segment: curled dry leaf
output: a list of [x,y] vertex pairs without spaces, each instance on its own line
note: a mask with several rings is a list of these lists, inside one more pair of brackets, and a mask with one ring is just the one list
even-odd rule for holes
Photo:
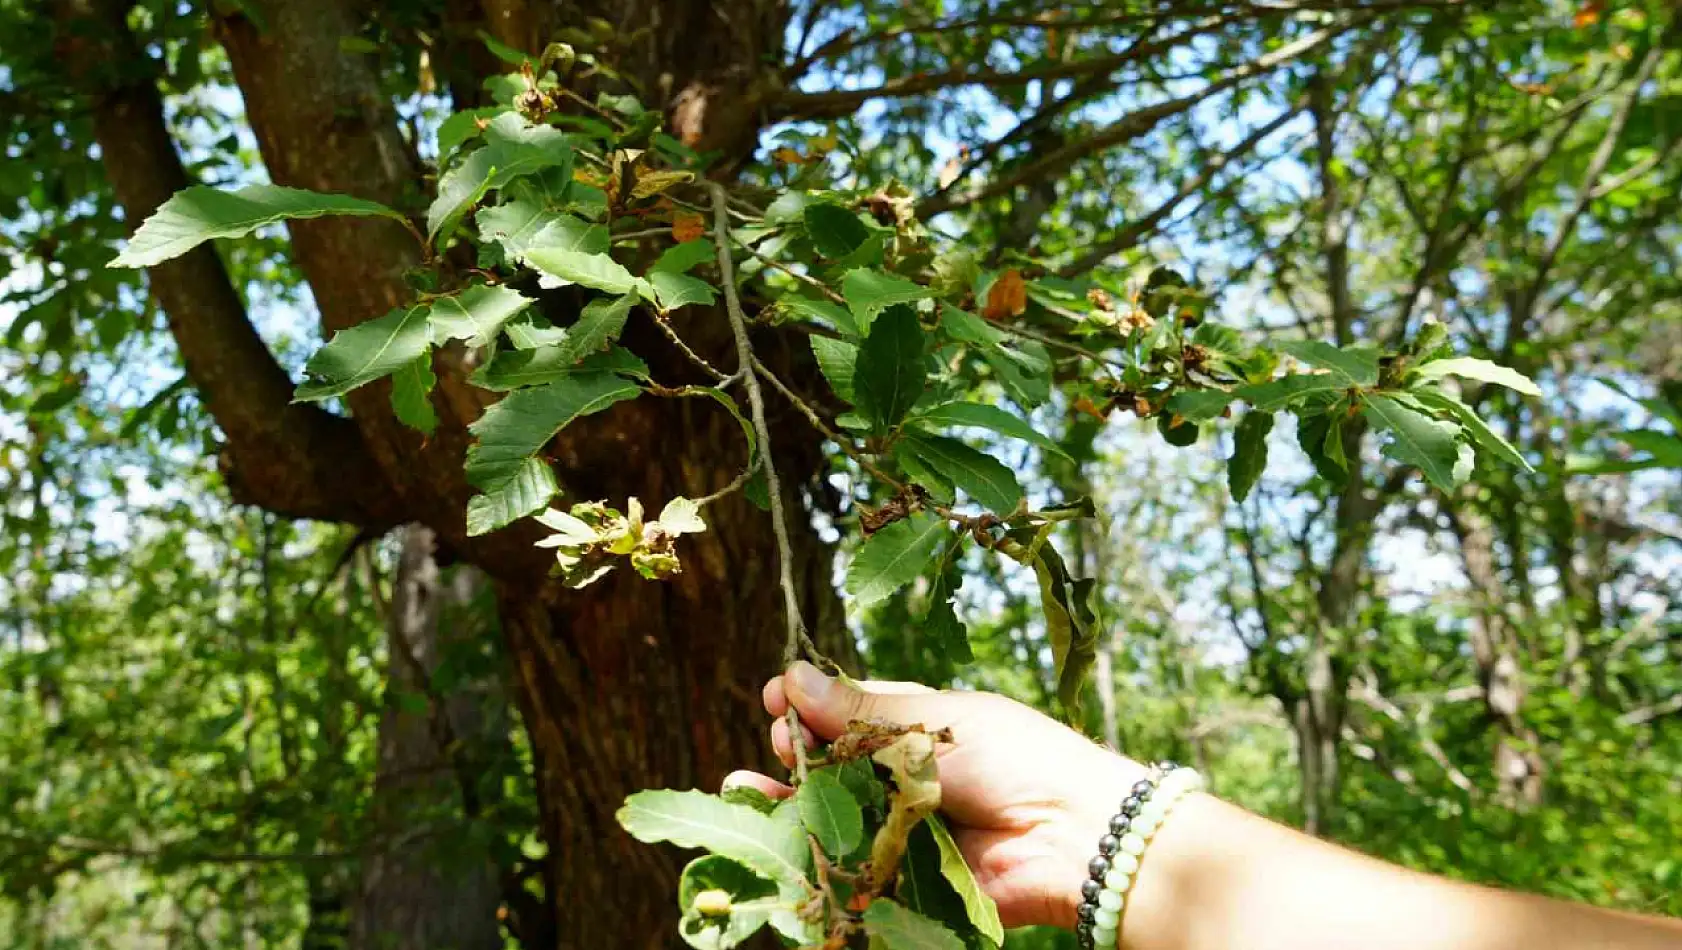
[[701,214],[685,213],[674,214],[671,230],[673,239],[681,244],[696,240],[704,236],[706,232],[705,222]]
[[1027,285],[1019,271],[1010,269],[1001,273],[988,290],[983,316],[990,320],[1001,321],[1020,315],[1026,310],[1027,298]]

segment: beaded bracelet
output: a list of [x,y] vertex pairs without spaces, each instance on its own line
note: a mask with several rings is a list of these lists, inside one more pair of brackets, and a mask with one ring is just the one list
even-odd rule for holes
[[1089,879],[1082,884],[1083,902],[1078,909],[1077,937],[1082,950],[1108,950],[1117,946],[1126,896],[1130,889],[1145,847],[1163,823],[1168,813],[1181,799],[1203,787],[1203,781],[1195,770],[1181,767],[1172,762],[1163,762],[1151,767],[1145,778],[1136,783],[1121,804],[1119,813],[1110,819],[1109,832],[1098,841],[1098,853],[1089,864]]

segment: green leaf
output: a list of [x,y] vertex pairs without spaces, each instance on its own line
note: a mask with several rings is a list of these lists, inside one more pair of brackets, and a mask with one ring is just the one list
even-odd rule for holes
[[854,344],[821,336],[814,335],[809,337],[814,356],[823,375],[836,395],[849,404],[856,403],[854,376],[859,347]]
[[436,133],[438,153],[438,157],[441,163],[446,162],[460,145],[481,135],[479,121],[488,121],[506,110],[500,107],[482,107],[455,112],[441,122]]
[[1183,420],[1176,424],[1173,416],[1167,413],[1160,413],[1156,418],[1158,431],[1168,444],[1178,447],[1187,447],[1196,443],[1200,435],[1200,430],[1197,424]]
[[932,499],[940,504],[953,504],[956,499],[956,488],[949,479],[931,467],[915,451],[903,438],[892,447],[894,457],[901,467],[909,480],[927,491]]
[[842,258],[856,250],[869,236],[869,230],[856,213],[832,204],[816,202],[806,205],[803,215],[807,231],[817,251],[825,258],[834,259]]
[[181,255],[207,240],[242,237],[261,227],[284,220],[316,218],[329,215],[378,216],[403,221],[401,213],[375,202],[343,195],[319,193],[274,185],[252,185],[230,192],[204,186],[192,186],[176,193],[142,222],[110,267],[147,267]]
[[505,475],[493,485],[487,486],[484,493],[469,498],[466,516],[466,525],[469,536],[485,534],[505,526],[520,518],[542,509],[560,490],[553,473],[545,460],[533,457],[523,459],[507,469]]
[[471,377],[471,383],[485,389],[502,392],[553,382],[561,378],[606,372],[647,379],[649,370],[642,360],[622,347],[613,346],[607,352],[594,354],[580,361],[573,361],[556,342],[541,349],[500,352],[488,363],[480,367]]
[[1071,721],[1079,721],[1082,692],[1087,675],[1096,659],[1098,634],[1095,615],[1091,607],[1092,580],[1072,580],[1059,553],[1051,542],[1025,528],[1011,532],[1010,537],[1024,547],[1016,559],[1029,564],[1029,556],[1040,589],[1047,638],[1052,647],[1054,664],[1058,674],[1059,701]]
[[842,281],[843,296],[851,309],[860,334],[868,337],[871,331],[871,325],[878,315],[897,305],[911,303],[931,296],[932,291],[906,280],[871,269],[855,269],[846,273]]
[[523,261],[528,250],[540,247],[599,254],[609,251],[610,241],[608,229],[573,215],[549,210],[536,201],[528,198],[519,199],[481,210],[476,216],[480,241],[500,245],[511,260]]
[[1236,428],[1234,440],[1234,451],[1228,462],[1228,475],[1230,491],[1235,500],[1241,502],[1246,498],[1265,467],[1268,453],[1267,437],[1274,425],[1274,414],[1251,409],[1244,417]]
[[925,337],[914,312],[905,307],[896,307],[884,314],[860,345],[854,368],[853,381],[857,407],[882,432],[897,426],[923,392],[926,378]]
[[682,274],[705,262],[716,260],[717,254],[716,248],[710,240],[703,237],[676,245],[664,251],[649,269],[650,276],[656,272],[675,274]]
[[[724,950],[742,943],[769,920],[776,903],[777,887],[738,862],[717,854],[710,854],[694,859],[684,870],[679,883],[679,906],[684,915],[679,931],[687,943],[698,950]],[[710,891],[722,891],[729,895],[731,902],[729,913],[722,915],[704,913],[695,906],[697,896]]]
[[428,240],[435,243],[450,232],[466,211],[489,191],[499,188],[520,177],[557,166],[571,167],[575,145],[568,136],[550,126],[530,124],[519,114],[505,111],[494,117],[484,131],[485,144],[449,168],[439,179],[438,194],[427,212]]
[[866,540],[849,566],[845,586],[857,608],[867,607],[885,599],[910,582],[925,569],[948,530],[944,520],[925,512],[919,512],[880,528]]
[[1650,429],[1638,429],[1612,433],[1612,437],[1638,451],[1647,452],[1660,466],[1682,468],[1682,438]]
[[802,219],[804,210],[810,199],[806,194],[798,191],[785,191],[768,205],[763,216],[766,225],[786,225]]
[[887,950],[965,950],[963,942],[950,930],[938,923],[886,898],[876,898],[866,909],[862,917],[867,933],[876,940],[880,940]]
[[696,895],[706,890],[724,890],[739,901],[776,895],[775,883],[756,873],[742,863],[719,854],[708,854],[695,859],[686,866],[680,877],[678,896],[679,907],[686,911],[693,906]]
[[630,795],[615,816],[621,826],[634,837],[646,843],[669,842],[682,848],[701,848],[737,861],[783,887],[803,887],[810,858],[804,831],[798,822],[779,821],[776,814],[766,815],[746,805],[733,804],[701,791],[649,790]]
[[647,276],[655,295],[658,306],[663,313],[672,311],[691,304],[713,305],[716,300],[716,292],[708,282],[686,274],[655,270],[651,270]]
[[864,828],[862,812],[854,797],[840,781],[832,767],[811,772],[798,787],[795,798],[805,828],[816,838],[830,856],[839,859],[853,852],[863,839]]
[[996,903],[981,887],[941,817],[937,814],[926,819],[940,852],[940,865],[942,873],[964,903],[970,921],[981,934],[997,945],[1004,944],[1004,932]]
[[1290,374],[1269,382],[1244,386],[1235,391],[1235,395],[1247,402],[1256,410],[1272,412],[1301,403],[1315,393],[1338,392],[1348,388],[1341,377],[1331,374]]
[[859,336],[858,327],[852,314],[846,309],[828,300],[812,298],[790,292],[777,300],[777,305],[785,311],[800,317],[817,320],[830,326],[848,337],[855,338]]
[[871,761],[867,758],[860,758],[841,763],[836,767],[837,777],[850,792],[861,807],[882,811],[886,808],[886,792],[882,781],[876,776]]
[[1237,398],[1239,394],[1212,390],[1182,390],[1173,394],[1164,406],[1163,412],[1173,415],[1177,415],[1189,422],[1197,423],[1212,420],[1221,416],[1229,404]]
[[[955,550],[951,550],[942,559],[930,589],[929,604],[923,620],[923,634],[942,654],[956,664],[966,664],[974,661],[974,655],[969,641],[967,626],[958,616],[951,601],[963,583],[963,574],[958,568]],[[953,538],[952,545],[961,543],[959,539]]]
[[340,331],[306,363],[305,370],[315,381],[303,384],[296,391],[293,401],[312,401],[340,395],[376,379],[389,375],[420,357],[429,345],[425,306],[405,309],[396,309],[381,317]]
[[582,252],[553,247],[534,247],[526,252],[526,260],[539,271],[570,283],[575,283],[616,296],[628,294],[637,288],[639,281],[626,268],[606,254]]
[[1457,399],[1435,389],[1423,388],[1410,391],[1426,407],[1449,413],[1456,417],[1475,442],[1506,462],[1526,472],[1535,471],[1528,460],[1513,446],[1482,419],[1473,409]]
[[[1347,478],[1347,461],[1342,451],[1342,425],[1331,414],[1323,413],[1305,414],[1298,411],[1297,436],[1299,445],[1308,456],[1318,475],[1329,483],[1341,486]],[[1336,418],[1340,420],[1342,415],[1340,410]]]
[[[539,492],[528,491],[533,485],[532,459],[555,434],[574,420],[640,394],[639,386],[611,373],[565,376],[547,385],[514,391],[490,408],[468,428],[478,439],[467,453],[466,470],[468,481],[496,500],[483,505],[496,504],[476,526],[470,520],[469,534],[481,534],[539,509],[549,498],[531,502]],[[549,473],[548,482],[553,486],[553,476]]]
[[1371,394],[1363,401],[1362,412],[1375,426],[1391,431],[1392,438],[1384,448],[1385,454],[1402,462],[1420,468],[1431,482],[1441,490],[1451,490],[1457,483],[1455,469],[1459,459],[1459,451],[1456,443],[1457,427],[1435,420],[1384,395]]
[[603,352],[622,332],[632,306],[637,299],[633,294],[615,298],[597,297],[585,305],[577,322],[567,329],[566,335],[555,348],[554,359],[564,363],[576,363],[590,356]]
[[931,469],[966,493],[973,501],[997,515],[1005,516],[1015,510],[1025,494],[1013,471],[997,459],[952,438],[908,430],[902,440],[903,444]]
[[494,340],[508,321],[525,310],[534,301],[509,288],[489,285],[474,285],[458,294],[433,299],[428,306],[428,318],[433,344],[440,344],[453,339],[466,340],[471,347],[485,346]]
[[1541,392],[1534,382],[1517,371],[1488,360],[1468,357],[1458,357],[1430,361],[1419,366],[1414,374],[1423,380],[1437,380],[1448,374],[1506,387],[1522,394],[1539,397]]
[[397,370],[393,377],[391,400],[394,413],[401,422],[430,436],[435,432],[438,419],[429,397],[436,382],[436,376],[432,367],[430,351],[424,351],[417,359]]
[[777,803],[759,789],[744,785],[730,787],[723,790],[720,796],[723,800],[736,804],[746,805],[768,815],[772,813]]
[[1366,347],[1340,348],[1321,341],[1290,341],[1280,344],[1280,349],[1303,362],[1329,371],[1345,388],[1353,386],[1368,387],[1377,385],[1379,372],[1378,350]]
[[1053,439],[1036,429],[1027,421],[997,406],[965,402],[943,404],[915,414],[915,420],[925,426],[953,426],[983,428],[1009,437],[1026,441],[1054,454],[1068,458],[1066,451]]

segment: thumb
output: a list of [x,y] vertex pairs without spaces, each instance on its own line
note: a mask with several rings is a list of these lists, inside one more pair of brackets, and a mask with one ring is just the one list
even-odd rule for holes
[[801,661],[790,667],[783,675],[784,692],[806,725],[818,736],[827,740],[840,735],[850,721],[860,719],[882,719],[905,725],[921,724],[932,730],[951,725],[957,714],[958,696],[933,690],[920,684],[893,682],[846,682],[827,675],[811,664]]

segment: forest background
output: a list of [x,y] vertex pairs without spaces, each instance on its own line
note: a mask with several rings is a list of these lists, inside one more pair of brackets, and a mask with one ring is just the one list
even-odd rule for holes
[[[1064,333],[1167,266],[1191,279],[1218,320],[1256,339],[1396,344],[1436,321],[1461,353],[1509,365],[1537,383],[1535,398],[1470,380],[1459,392],[1524,464],[1479,458],[1472,478],[1445,488],[1384,451],[1387,437],[1350,422],[1333,472],[1288,415],[1269,435],[1273,463],[1241,502],[1227,488],[1234,427],[1215,421],[1192,446],[1172,446],[1130,403],[1095,404],[1072,365],[1053,360],[1041,387],[996,367],[974,381],[973,398],[1022,415],[1037,441],[966,428],[967,443],[1007,463],[1035,505],[1091,497],[1100,517],[1056,530],[1065,561],[1101,581],[1095,663],[1081,726],[1131,755],[1197,764],[1220,794],[1283,821],[1415,868],[1614,906],[1682,915],[1682,28],[1669,4],[1311,0],[1153,5],[1119,0],[1048,13],[1037,3],[355,0],[0,0],[0,867],[0,945],[31,948],[661,946],[675,941],[674,855],[629,840],[611,816],[641,786],[713,787],[730,768],[768,764],[757,687],[778,668],[783,623],[765,514],[739,498],[721,502],[677,580],[649,581],[623,570],[585,591],[550,590],[517,530],[473,541],[462,531],[459,405],[424,449],[402,441],[382,392],[318,409],[289,401],[321,341],[383,312],[414,260],[401,227],[356,219],[277,225],[146,271],[108,268],[131,229],[179,187],[277,182],[423,211],[435,190],[446,115],[489,105],[499,78],[558,39],[600,68],[581,98],[638,88],[672,133],[744,189],[828,188],[893,197],[967,251],[990,282],[1029,279],[1021,303],[987,293],[988,319],[1032,333]],[[1058,672],[1032,571],[965,556],[954,603],[968,640],[927,638],[930,578],[845,616],[836,590],[867,518],[886,502],[849,455],[768,394],[799,529],[800,594],[814,635],[855,674],[998,691],[1058,712]],[[740,466],[737,423],[724,411],[640,409],[647,399],[606,412],[562,452],[571,501],[724,486]],[[765,320],[760,351],[834,421],[804,337]],[[728,338],[718,310],[696,307],[677,322],[710,346]],[[1072,946],[1070,935],[1024,931],[1009,947]],[[640,314],[625,339],[663,346]]]

